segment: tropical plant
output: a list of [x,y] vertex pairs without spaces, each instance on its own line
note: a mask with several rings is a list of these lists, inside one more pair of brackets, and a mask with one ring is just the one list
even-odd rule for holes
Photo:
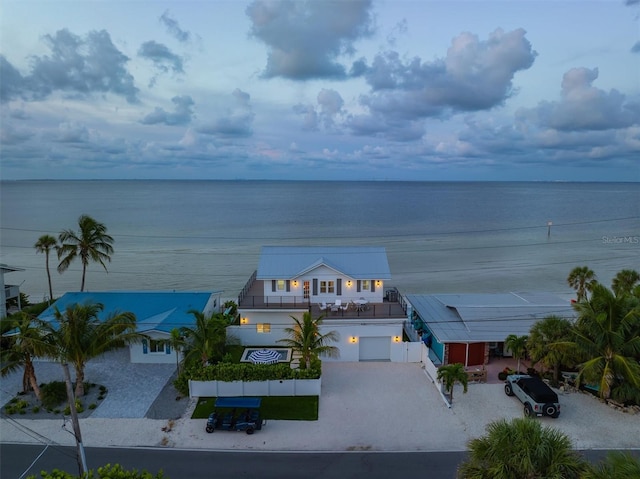
[[460,383],[463,387],[463,393],[467,394],[468,386],[468,376],[464,368],[464,365],[460,363],[451,363],[453,364],[444,365],[438,368],[437,379],[442,381],[446,392],[449,393],[449,402],[452,403],[453,399],[453,389],[456,383]]
[[625,269],[618,272],[615,276],[612,281],[612,289],[616,296],[620,296],[624,295],[631,294],[636,286],[640,281],[640,273],[634,270],[629,269]]
[[590,292],[594,284],[596,284],[597,280],[595,273],[586,266],[581,267],[575,267],[569,274],[567,278],[568,285],[577,291],[577,302],[584,301],[587,297],[587,292]]
[[79,397],[84,395],[85,371],[86,364],[89,360],[109,351],[122,347],[132,342],[139,341],[142,337],[136,330],[136,319],[134,314],[130,312],[115,313],[102,320],[98,317],[105,307],[100,303],[71,304],[62,313],[56,307],[54,311],[55,323],[47,323],[47,329],[51,339],[52,347],[48,352],[48,356],[62,363],[70,363],[74,365],[76,377],[75,396]]
[[566,350],[555,346],[555,343],[571,340],[572,334],[572,324],[569,320],[555,316],[550,316],[536,322],[532,327],[527,342],[527,349],[532,362],[532,367],[538,362],[542,363],[545,367],[553,370],[553,380],[557,385],[560,375],[560,368],[561,364],[566,364],[572,361],[572,359]]
[[51,249],[57,249],[58,243],[57,239],[50,235],[46,234],[41,236],[34,245],[37,253],[45,253],[45,258],[46,270],[48,282],[49,294],[49,301],[53,301],[52,284],[49,265],[49,256]]
[[528,337],[526,335],[520,336],[514,335],[516,334],[511,334],[506,338],[504,343],[505,347],[511,351],[517,360],[517,373],[521,372],[520,371],[520,361],[524,356],[526,352],[527,344]]
[[337,359],[340,355],[340,349],[328,343],[339,341],[339,333],[335,331],[331,331],[324,334],[320,334],[320,327],[322,326],[324,315],[314,318],[311,312],[306,311],[300,319],[292,315],[290,316],[294,321],[294,326],[284,328],[284,332],[290,337],[276,341],[287,346],[300,353],[301,357],[301,361],[305,364],[305,369],[310,369],[313,357],[320,356],[324,356]]
[[604,459],[598,464],[593,466],[583,474],[582,479],[636,479],[640,478],[640,460],[627,452],[616,451],[608,452]]
[[226,342],[226,330],[228,323],[221,313],[215,313],[208,317],[202,312],[195,310],[190,310],[189,313],[193,315],[196,321],[194,327],[184,327],[180,328],[180,332],[185,338],[187,342],[184,359],[185,364],[192,364],[198,361],[204,366],[210,363],[218,361],[222,359]]
[[80,291],[84,291],[86,271],[88,265],[90,261],[99,262],[107,272],[105,261],[110,262],[113,251],[112,244],[114,240],[107,232],[106,226],[87,215],[81,215],[78,221],[79,230],[76,232],[72,230],[64,230],[59,235],[58,257],[60,261],[57,269],[59,273],[66,271],[72,262],[79,256],[82,264],[82,274],[81,287]]
[[37,381],[33,360],[35,357],[42,356],[47,348],[46,338],[43,333],[43,324],[36,318],[24,312],[19,312],[5,319],[10,334],[7,347],[3,347],[0,352],[2,377],[20,368],[24,368],[22,386],[22,391],[26,393],[33,390],[38,400],[42,400],[42,394]]
[[[82,477],[82,479],[163,479],[165,476],[161,470],[155,475],[144,470],[140,472],[136,469],[130,470],[123,469],[121,465],[117,464],[108,464],[98,468],[97,471],[91,470],[87,471]],[[64,471],[55,469],[50,472],[44,471],[40,472],[40,476],[30,475],[27,479],[59,479],[77,479],[80,477]]]
[[612,389],[624,382],[636,389],[640,389],[640,365],[636,359],[640,354],[640,308],[638,299],[632,296],[618,296],[602,285],[598,284],[593,287],[591,298],[587,301],[573,305],[579,314],[574,331],[574,340],[567,344],[583,359],[577,379],[577,383],[597,384],[600,396],[605,399],[610,398]]
[[179,328],[173,328],[170,332],[170,338],[165,342],[175,351],[176,357],[176,367],[178,376],[180,373],[180,353],[187,344],[184,337]]
[[540,422],[529,418],[517,418],[509,421],[503,419],[488,424],[486,436],[470,440],[468,444],[468,459],[459,466],[457,477],[461,479],[526,479],[549,478],[578,479],[588,466],[582,457],[573,448],[569,437],[554,428],[542,426]]

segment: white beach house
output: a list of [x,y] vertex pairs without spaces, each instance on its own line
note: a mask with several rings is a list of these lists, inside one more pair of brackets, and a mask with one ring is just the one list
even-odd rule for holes
[[334,346],[340,348],[340,361],[406,361],[406,353],[402,344],[403,324],[407,318],[405,311],[398,300],[398,291],[386,284],[391,278],[385,247],[354,247],[266,246],[262,248],[258,266],[238,298],[240,324],[229,328],[228,333],[239,338],[243,345],[276,346],[278,340],[286,337],[284,328],[293,326],[292,316],[299,318],[309,310],[315,318],[324,314],[322,333],[337,331],[341,338]]

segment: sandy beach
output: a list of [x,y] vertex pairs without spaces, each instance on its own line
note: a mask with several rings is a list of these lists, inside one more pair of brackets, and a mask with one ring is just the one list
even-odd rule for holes
[[[463,451],[470,439],[483,435],[487,424],[496,419],[522,417],[522,406],[517,399],[504,394],[502,384],[470,384],[466,395],[458,385],[454,390],[453,407],[448,408],[420,364],[388,363],[325,363],[318,421],[267,421],[262,430],[250,435],[238,432],[205,433],[205,419],[194,420],[190,418],[196,399],[183,399],[184,413],[177,419],[151,419],[147,417],[100,417],[100,408],[108,408],[111,416],[115,410],[130,411],[137,409],[128,407],[130,397],[122,396],[119,401],[113,388],[109,389],[111,397],[98,407],[90,417],[80,420],[84,446],[166,447],[189,449],[283,451]],[[556,428],[568,435],[577,449],[640,449],[640,415],[617,411],[588,394],[560,392],[562,411],[559,419],[539,418],[544,425]],[[1,419],[0,442],[74,444],[70,422],[63,428],[63,419],[25,419],[15,415]],[[161,413],[162,402],[154,404],[156,416]]]

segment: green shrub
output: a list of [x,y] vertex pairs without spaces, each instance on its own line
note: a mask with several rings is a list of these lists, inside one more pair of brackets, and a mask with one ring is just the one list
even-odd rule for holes
[[38,413],[40,412],[40,408],[39,406],[35,406],[32,408],[32,412],[37,414]]
[[43,385],[41,389],[42,395],[42,405],[47,408],[57,406],[62,404],[67,400],[66,387],[65,383],[61,381],[54,381]]
[[[118,464],[113,465],[109,464],[98,468],[97,471],[93,470],[87,471],[84,477],[86,479],[163,479],[164,475],[161,470],[155,475],[144,470],[140,472],[136,469],[130,470],[125,470]],[[55,469],[51,473],[44,471],[40,472],[40,479],[77,479],[77,476],[67,472]],[[27,479],[39,479],[34,474]]]
[[97,404],[93,403],[91,403],[88,407],[89,410],[93,410],[97,408]]

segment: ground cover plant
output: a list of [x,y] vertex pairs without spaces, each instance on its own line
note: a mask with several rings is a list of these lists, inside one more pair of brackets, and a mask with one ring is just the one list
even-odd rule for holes
[[[263,396],[260,411],[262,419],[281,420],[289,420],[312,421],[318,420],[319,396]],[[206,419],[215,407],[215,397],[199,398],[198,403],[192,415],[191,419]],[[225,408],[220,408],[221,411],[226,412]]]

